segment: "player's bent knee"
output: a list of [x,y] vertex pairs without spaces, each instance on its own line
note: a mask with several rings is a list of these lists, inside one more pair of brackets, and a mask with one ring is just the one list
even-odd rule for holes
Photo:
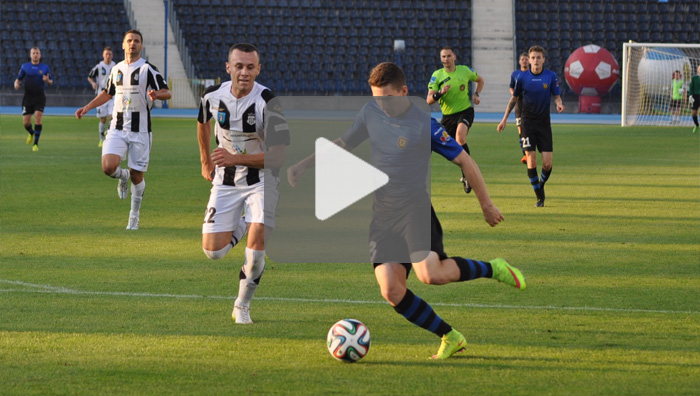
[[395,306],[399,304],[406,293],[406,289],[399,287],[388,287],[381,289],[381,294],[383,298],[393,306]]
[[230,251],[232,247],[231,244],[227,244],[224,248],[217,250],[213,251],[209,250],[203,248],[203,251],[208,258],[213,260],[217,260],[222,258],[226,256],[226,254]]

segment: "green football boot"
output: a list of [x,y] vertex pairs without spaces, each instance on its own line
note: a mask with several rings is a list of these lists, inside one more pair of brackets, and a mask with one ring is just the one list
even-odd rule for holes
[[500,282],[506,283],[520,290],[525,290],[527,286],[525,279],[520,270],[512,266],[504,259],[500,258],[497,258],[490,261],[491,266],[492,264],[493,275],[492,277]]
[[450,357],[454,354],[465,350],[467,344],[466,340],[462,334],[457,331],[454,329],[446,334],[441,338],[441,345],[436,355],[432,355],[432,359],[446,359]]

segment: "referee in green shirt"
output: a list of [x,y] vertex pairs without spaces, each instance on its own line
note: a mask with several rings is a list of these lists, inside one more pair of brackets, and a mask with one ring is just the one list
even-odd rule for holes
[[[427,103],[431,105],[437,101],[439,101],[441,111],[443,115],[441,122],[448,134],[460,144],[469,155],[470,153],[466,140],[474,119],[474,111],[472,104],[476,105],[480,104],[479,95],[484,86],[484,79],[466,65],[454,65],[457,57],[452,47],[443,47],[440,52],[441,61],[444,67],[435,71],[432,75],[428,87]],[[468,193],[472,190],[466,178],[463,174],[460,182],[463,183],[465,192]],[[476,82],[476,89],[471,101],[468,88],[469,82]]]

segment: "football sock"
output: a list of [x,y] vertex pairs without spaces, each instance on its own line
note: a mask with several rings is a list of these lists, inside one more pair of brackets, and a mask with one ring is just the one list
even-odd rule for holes
[[104,140],[105,138],[105,134],[104,134],[106,126],[106,123],[104,122],[100,122],[99,125],[98,129],[99,131],[99,136],[100,140]]
[[692,118],[693,121],[696,126],[700,126],[699,124],[697,115],[693,115]]
[[489,262],[467,259],[460,257],[450,257],[456,262],[460,272],[460,276],[459,280],[460,282],[472,280],[483,277],[487,278],[491,278],[493,274],[492,266]]
[[30,125],[26,125],[24,126],[27,131],[30,135],[34,135],[34,131],[31,125],[30,123]]
[[34,131],[34,144],[37,145],[38,145],[39,140],[42,130],[42,125],[40,124],[35,124]]
[[395,311],[400,314],[412,323],[429,331],[441,337],[451,331],[452,327],[439,317],[434,311],[430,305],[417,296],[407,288],[405,295],[399,304],[394,307]]
[[131,211],[135,213],[139,212],[142,200],[146,186],[145,179],[141,183],[137,184],[132,183],[131,190]]
[[110,177],[124,180],[125,179],[129,176],[129,174],[128,170],[117,166],[115,172],[110,175]]
[[538,177],[537,170],[536,168],[528,168],[527,173],[534,191],[535,190],[538,190],[540,187],[540,182]]
[[244,306],[248,306],[252,298],[259,283],[265,267],[265,250],[254,250],[246,247],[245,252],[245,261],[239,275],[239,290],[236,304],[243,304]]
[[541,176],[541,185],[544,186],[544,185],[549,178],[550,175],[552,171],[552,168],[546,170],[543,168],[542,167]]

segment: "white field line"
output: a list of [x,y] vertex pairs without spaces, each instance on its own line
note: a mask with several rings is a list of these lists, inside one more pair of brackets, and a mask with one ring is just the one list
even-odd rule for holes
[[[119,292],[89,291],[71,289],[49,285],[35,284],[18,281],[0,279],[0,284],[5,284],[25,287],[21,289],[17,288],[0,289],[0,293],[36,293],[82,295],[109,296],[136,297],[182,299],[236,300],[236,296],[209,296],[193,294],[189,295],[175,294],[151,293]],[[640,309],[612,308],[584,306],[579,307],[563,306],[545,306],[467,303],[431,303],[432,306],[480,308],[491,309],[517,309],[540,310],[572,311],[607,312],[662,314],[686,314],[699,315],[700,311],[695,311]],[[256,300],[269,301],[313,303],[369,304],[383,305],[388,303],[382,301],[357,300],[341,299],[323,299],[280,297],[255,297]]]

